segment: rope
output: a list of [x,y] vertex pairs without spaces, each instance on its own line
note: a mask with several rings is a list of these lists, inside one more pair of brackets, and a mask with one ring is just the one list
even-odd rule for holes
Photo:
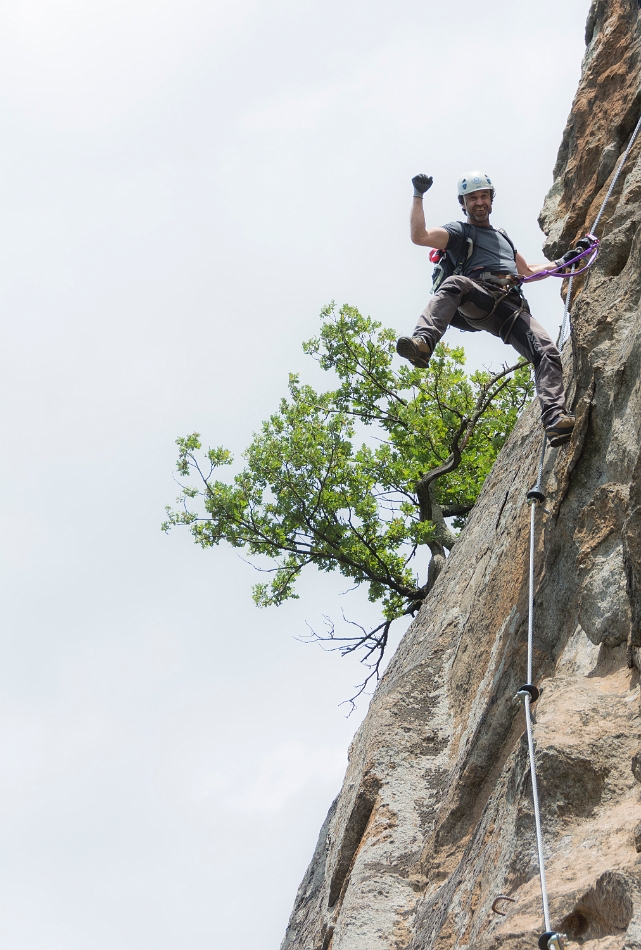
[[[582,273],[590,268],[596,259],[600,246],[599,240],[595,238],[590,232],[587,236],[591,241],[591,245],[584,250],[577,253],[575,257],[552,268],[537,272],[529,277],[518,277],[520,283],[527,283],[551,276],[563,279],[567,279],[567,268],[571,266],[575,275]],[[579,270],[574,272],[575,264],[591,254],[589,261]]]

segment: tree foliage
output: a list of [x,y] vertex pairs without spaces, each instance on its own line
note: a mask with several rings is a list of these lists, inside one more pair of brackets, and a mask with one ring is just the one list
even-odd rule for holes
[[520,363],[494,374],[484,371],[466,375],[464,350],[438,345],[427,370],[394,365],[396,333],[347,305],[337,312],[333,304],[322,311],[320,335],[302,346],[331,376],[336,387],[320,392],[290,374],[288,393],[245,450],[243,469],[225,482],[218,471],[234,461],[228,451],[219,447],[203,453],[198,433],[179,439],[178,473],[183,477],[196,477],[197,486],[185,485],[178,509],[169,511],[164,529],[187,524],[196,542],[206,548],[224,541],[255,556],[265,555],[273,565],[271,581],[254,586],[254,600],[260,605],[278,604],[296,596],[296,580],[309,563],[324,571],[338,571],[356,585],[366,585],[370,601],[381,601],[384,621],[375,631],[341,639],[343,653],[365,646],[367,659],[375,654],[377,671],[392,619],[416,610],[429,592],[456,538],[445,519],[453,519],[454,530],[461,528],[498,453],[533,391],[528,365]]

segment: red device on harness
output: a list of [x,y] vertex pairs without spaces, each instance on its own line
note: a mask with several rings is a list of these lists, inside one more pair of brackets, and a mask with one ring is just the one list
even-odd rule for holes
[[439,263],[443,256],[445,256],[446,251],[439,249],[435,248],[430,251],[429,256],[430,261],[435,264]]

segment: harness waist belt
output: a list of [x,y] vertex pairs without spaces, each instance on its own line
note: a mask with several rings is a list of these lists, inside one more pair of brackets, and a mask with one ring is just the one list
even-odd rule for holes
[[517,285],[519,281],[519,277],[516,275],[500,275],[487,271],[477,274],[471,275],[473,279],[485,281],[504,287],[512,287]]

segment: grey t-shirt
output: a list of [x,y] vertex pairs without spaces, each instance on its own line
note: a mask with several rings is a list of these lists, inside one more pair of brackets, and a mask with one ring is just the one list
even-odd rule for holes
[[[500,232],[491,227],[480,227],[469,225],[474,246],[472,256],[463,266],[463,275],[473,277],[475,272],[490,271],[497,274],[518,274],[515,262],[515,253],[510,244]],[[465,240],[465,229],[462,221],[449,222],[442,227],[450,234],[446,250],[455,264],[460,258],[462,250],[462,245]]]

